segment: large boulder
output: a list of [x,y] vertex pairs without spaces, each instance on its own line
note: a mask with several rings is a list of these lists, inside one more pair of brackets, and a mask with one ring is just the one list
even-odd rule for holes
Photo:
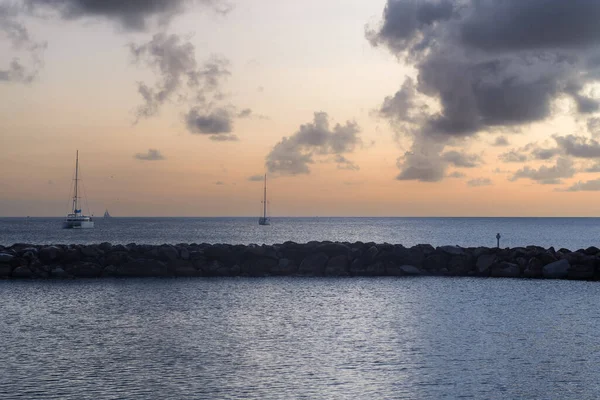
[[476,264],[476,268],[477,272],[481,275],[489,275],[490,270],[492,266],[492,265],[496,263],[496,255],[494,254],[483,254],[478,257]]
[[42,262],[47,263],[53,263],[61,259],[65,252],[62,248],[55,246],[48,246],[40,249],[39,253],[39,257]]
[[330,258],[325,268],[325,276],[349,276],[349,267],[348,269],[349,261],[347,255],[341,255]]
[[0,253],[0,264],[8,264],[12,262],[15,258],[15,256],[11,254],[5,253]]
[[179,253],[177,249],[173,246],[169,245],[162,245],[164,246],[160,246],[157,250],[158,259],[161,261],[167,262],[178,259],[179,255]]
[[207,262],[201,266],[202,270],[204,276],[215,277],[221,277],[238,276],[240,273],[240,269],[239,265],[228,265],[216,260]]
[[563,279],[567,277],[570,266],[569,262],[565,259],[560,260],[544,266],[543,269],[543,277],[549,279]]
[[425,271],[424,271],[417,267],[410,265],[399,265],[401,266],[395,265],[386,265],[386,276],[418,276],[425,275]]
[[541,278],[543,275],[543,268],[544,266],[542,261],[536,257],[534,257],[529,260],[524,272],[524,277],[529,278]]
[[50,275],[52,278],[63,279],[69,278],[70,276],[65,270],[62,266],[53,266],[50,271]]
[[436,249],[436,251],[445,253],[446,254],[452,256],[459,256],[464,255],[465,251],[464,249],[458,246],[441,246]]
[[329,258],[325,253],[319,252],[317,253],[309,254],[302,262],[299,267],[298,272],[300,275],[313,276],[320,276],[324,275],[324,270]]
[[321,252],[325,254],[330,258],[335,257],[342,255],[347,256],[350,254],[350,248],[342,243],[324,243],[317,246],[315,250],[317,252]]
[[241,265],[241,274],[247,276],[266,276],[270,274],[271,269],[278,265],[278,260],[271,258],[266,257],[253,257],[249,259],[243,261]]
[[580,280],[593,280],[595,272],[593,263],[592,265],[586,264],[588,265],[572,265],[569,269],[567,275],[569,279]]
[[89,259],[94,259],[98,257],[103,253],[97,246],[93,245],[85,245],[87,246],[82,246],[80,249],[81,254],[85,257]]
[[10,264],[6,264],[0,263],[0,279],[4,279],[10,277],[12,272],[13,268]]
[[520,269],[519,265],[513,263],[505,262],[499,262],[501,263],[494,264],[491,268],[491,276],[496,277],[515,278],[520,277]]
[[291,260],[286,258],[282,258],[278,260],[278,264],[272,268],[271,267],[270,273],[271,275],[284,276],[288,276],[296,274],[298,270],[298,266]]
[[428,271],[435,271],[446,270],[449,257],[448,255],[441,253],[435,253],[426,257],[424,261],[424,269]]

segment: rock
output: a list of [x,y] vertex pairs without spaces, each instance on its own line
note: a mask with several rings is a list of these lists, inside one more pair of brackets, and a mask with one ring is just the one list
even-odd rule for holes
[[162,277],[169,276],[169,271],[165,263],[156,260],[148,259],[138,259],[120,266],[117,269],[117,275],[125,277]]
[[568,272],[570,265],[568,261],[564,259],[557,261],[544,266],[543,269],[543,277],[549,279],[562,279],[568,277]]
[[29,279],[34,277],[34,275],[32,271],[26,266],[19,266],[13,270],[11,274],[12,278],[23,279]]
[[98,247],[101,251],[105,253],[111,251],[113,246],[110,243],[106,242],[102,242]]
[[569,279],[580,280],[590,280],[594,278],[594,265],[572,265],[568,271],[567,275]]
[[0,279],[10,278],[13,268],[10,264],[0,264]]
[[388,265],[386,269],[386,275],[391,276],[418,276],[425,275],[424,271],[414,266],[410,265],[404,265],[400,266],[392,265]]
[[7,253],[0,253],[0,264],[7,264],[12,262],[15,258],[15,256]]
[[452,256],[449,262],[447,268],[451,274],[459,276],[463,276],[471,274],[474,270],[474,259],[469,255],[463,252],[461,255]]
[[89,246],[85,246],[81,247],[80,251],[83,256],[86,257],[90,258],[94,258],[98,257],[101,253],[101,251],[93,245],[87,245]]
[[428,271],[434,271],[443,269],[447,269],[448,256],[444,254],[440,253],[434,253],[425,258],[424,265],[424,269]]
[[330,258],[325,268],[324,272],[326,276],[349,276],[349,271],[348,267],[349,261],[347,255],[340,255]]
[[441,246],[436,249],[436,251],[442,252],[449,255],[454,256],[459,256],[464,254],[465,253],[464,249],[458,246]]
[[271,269],[278,265],[278,260],[272,258],[262,257],[255,257],[257,258],[252,258],[245,261],[241,264],[241,274],[247,276],[252,276],[256,277],[261,276],[266,276],[270,274]]
[[317,252],[321,252],[325,254],[329,257],[336,257],[341,255],[348,256],[350,253],[350,248],[340,243],[324,243],[317,246],[315,250]]
[[316,276],[321,276],[324,274],[324,270],[329,258],[325,253],[318,252],[308,255],[302,262],[299,267],[298,273],[301,275]]
[[163,245],[158,248],[157,256],[161,261],[165,261],[166,262],[178,259],[179,254],[178,250],[174,247],[169,245]]
[[595,255],[599,253],[600,251],[597,247],[593,246],[586,248],[585,250],[585,254],[590,255]]
[[490,271],[491,267],[496,261],[496,255],[492,254],[482,254],[477,260],[476,266],[477,272],[481,275],[488,275]]
[[494,264],[491,268],[491,277],[498,277],[515,278],[520,277],[520,269],[519,265],[513,263],[505,262],[499,262],[501,263]]
[[55,246],[47,246],[49,247],[44,247],[40,250],[39,255],[40,260],[46,263],[50,263],[55,262],[61,258],[65,253],[63,249]]
[[182,260],[189,260],[190,258],[190,253],[188,249],[184,247],[183,247],[179,249],[179,255]]
[[187,277],[195,277],[202,276],[202,271],[195,268],[191,261],[181,260],[172,260],[168,265],[169,270],[176,276]]
[[50,272],[50,276],[53,278],[61,279],[65,279],[69,277],[70,275],[60,266],[56,266],[52,268]]
[[105,277],[117,277],[118,275],[118,267],[114,265],[109,265],[105,267],[102,273],[102,276]]
[[203,274],[205,276],[217,277],[234,276],[238,276],[241,270],[238,265],[228,266],[216,260],[212,260],[214,261],[206,263],[202,268]]
[[71,275],[76,277],[85,278],[95,278],[100,277],[103,271],[103,267],[99,264],[88,262],[82,262],[80,263],[74,264],[67,267],[67,272]]
[[524,272],[524,277],[531,278],[541,278],[543,275],[543,265],[542,261],[535,257],[534,257],[529,260],[526,268]]
[[292,260],[284,258],[280,258],[278,262],[277,266],[273,267],[270,272],[271,275],[286,276],[297,274],[298,268],[297,266]]

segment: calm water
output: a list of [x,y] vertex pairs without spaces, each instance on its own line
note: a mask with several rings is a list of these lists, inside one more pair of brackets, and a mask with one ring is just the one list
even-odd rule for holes
[[256,218],[114,218],[110,220],[96,219],[96,229],[79,231],[61,229],[62,219],[54,218],[31,218],[28,223],[24,218],[0,218],[0,244],[9,245],[16,243],[94,243],[107,242],[124,244],[133,242],[146,244],[179,243],[194,243],[267,244],[280,243],[289,240],[301,243],[316,240],[378,242],[398,243],[408,246],[424,243],[435,245],[496,246],[495,233],[502,233],[501,245],[507,247],[534,245],[559,248],[564,247],[574,250],[594,245],[600,248],[600,218],[274,218],[270,227],[259,227]]
[[453,398],[508,399],[597,399],[600,394],[600,344],[598,340],[600,285],[588,282],[434,278],[330,279],[277,278],[239,279],[110,280],[57,282],[0,282],[0,335],[3,344],[0,356],[0,398],[5,399],[235,399],[432,399]]

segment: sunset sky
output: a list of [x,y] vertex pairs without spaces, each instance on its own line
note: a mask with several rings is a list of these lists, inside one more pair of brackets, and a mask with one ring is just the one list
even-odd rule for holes
[[67,212],[77,149],[88,206],[83,210],[100,216],[106,208],[115,216],[257,216],[261,210],[262,174],[269,175],[270,215],[275,216],[600,216],[600,0],[314,0],[294,1],[268,0],[0,0],[0,216],[62,216]]

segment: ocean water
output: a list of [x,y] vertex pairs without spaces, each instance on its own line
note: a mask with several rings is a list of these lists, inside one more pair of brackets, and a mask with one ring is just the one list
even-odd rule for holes
[[376,278],[154,279],[0,282],[0,335],[3,345],[0,354],[0,398],[5,399],[263,399],[597,399],[600,394],[600,346],[598,340],[600,284],[591,282],[453,278]]
[[273,218],[270,226],[259,226],[256,218],[128,218],[96,219],[96,228],[91,230],[61,230],[62,218],[0,218],[0,245],[10,245],[16,243],[49,244],[83,244],[107,242],[125,244],[134,242],[139,244],[188,243],[271,244],[292,241],[303,243],[314,240],[389,243],[411,246],[418,244],[474,246],[496,246],[496,234],[501,232],[501,247],[509,247],[535,245],[576,250],[594,245],[600,248],[600,218]]

